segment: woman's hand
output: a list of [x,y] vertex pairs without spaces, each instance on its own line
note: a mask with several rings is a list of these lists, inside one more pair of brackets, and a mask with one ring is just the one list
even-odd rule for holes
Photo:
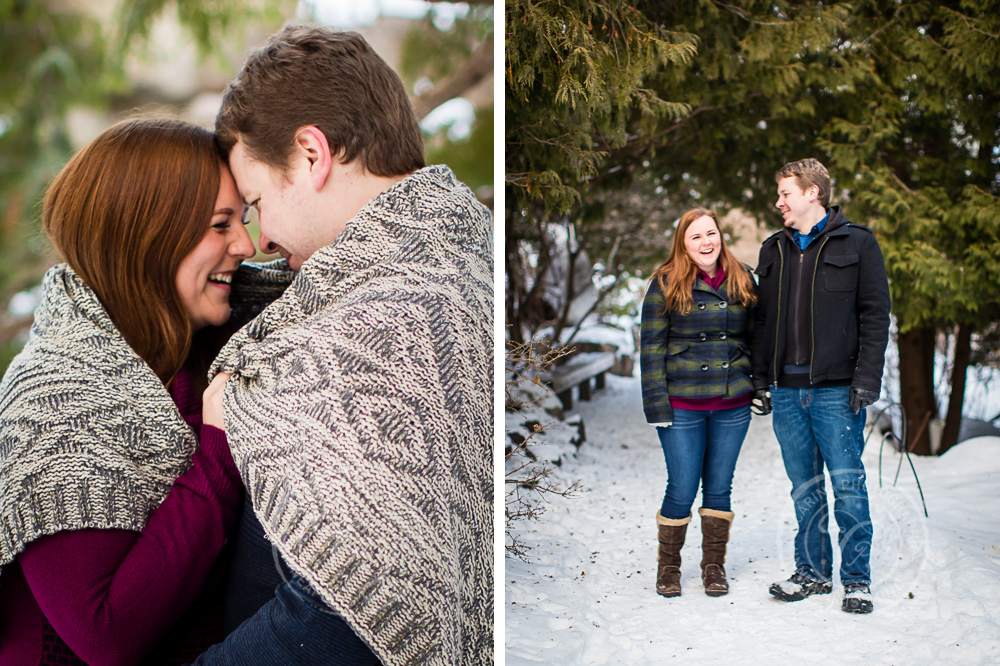
[[225,385],[227,380],[232,376],[230,373],[220,372],[215,377],[203,394],[203,424],[210,425],[225,431],[225,427],[222,402]]

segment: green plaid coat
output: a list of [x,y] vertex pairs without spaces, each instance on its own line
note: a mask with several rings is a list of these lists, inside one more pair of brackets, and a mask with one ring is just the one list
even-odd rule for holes
[[671,312],[663,313],[664,296],[656,280],[650,281],[641,310],[640,351],[641,384],[644,412],[648,423],[673,422],[670,396],[692,399],[719,397],[733,398],[752,390],[748,340],[751,333],[752,314],[740,302],[730,300],[727,294],[728,276],[717,291],[696,276],[693,287],[693,306],[687,316]]

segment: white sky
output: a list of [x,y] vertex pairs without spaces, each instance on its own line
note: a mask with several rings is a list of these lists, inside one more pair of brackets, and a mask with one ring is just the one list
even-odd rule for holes
[[430,3],[423,0],[302,0],[302,3],[311,8],[317,21],[322,23],[341,28],[354,28],[373,24],[380,15],[416,19],[423,17],[430,8],[436,13],[435,23],[442,29],[446,29],[455,18],[469,11],[465,3]]

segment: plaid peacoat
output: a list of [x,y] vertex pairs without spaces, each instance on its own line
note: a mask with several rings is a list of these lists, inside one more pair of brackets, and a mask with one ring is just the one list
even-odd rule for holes
[[734,398],[751,390],[751,366],[748,344],[753,317],[741,303],[729,299],[726,288],[730,283],[728,276],[717,291],[696,276],[693,287],[693,307],[687,315],[671,312],[663,313],[665,299],[657,281],[652,279],[645,295],[641,311],[640,348],[641,385],[644,411],[648,423],[672,422],[673,418],[669,396],[693,399],[719,397]]

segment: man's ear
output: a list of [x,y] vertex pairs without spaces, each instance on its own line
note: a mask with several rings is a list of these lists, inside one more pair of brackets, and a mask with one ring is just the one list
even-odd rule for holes
[[296,147],[299,153],[308,163],[308,177],[314,188],[318,191],[323,188],[332,167],[332,157],[328,142],[323,132],[316,127],[310,125],[299,128],[295,135]]

